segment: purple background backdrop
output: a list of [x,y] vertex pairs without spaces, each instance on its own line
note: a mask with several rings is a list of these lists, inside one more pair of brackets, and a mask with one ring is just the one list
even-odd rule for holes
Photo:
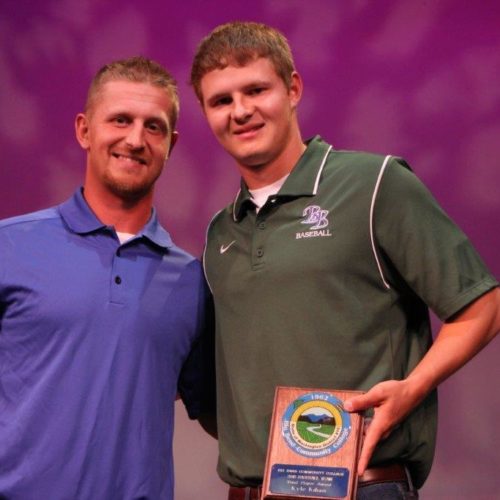
[[[304,138],[318,133],[340,149],[359,149],[400,155],[406,158],[451,216],[470,237],[496,277],[500,277],[498,218],[500,214],[499,184],[500,126],[500,2],[494,1],[437,0],[433,1],[363,0],[255,0],[251,2],[84,0],[2,0],[0,7],[0,146],[3,156],[0,195],[0,218],[56,204],[70,195],[83,178],[85,157],[74,139],[73,119],[82,110],[89,81],[102,63],[140,53],[164,63],[179,81],[181,100],[180,139],[158,185],[156,202],[162,221],[178,244],[198,255],[202,252],[205,228],[212,214],[232,198],[239,182],[235,167],[212,137],[187,82],[192,55],[199,40],[219,23],[237,19],[260,21],[275,25],[289,37],[299,71],[305,81],[305,93],[299,109]],[[497,340],[460,372],[442,385],[438,450],[432,474],[421,493],[426,499],[459,498],[489,499],[498,496],[500,463],[499,447],[500,395],[498,385],[500,345]],[[176,500],[224,499],[226,488],[215,475],[216,444],[188,419],[178,403],[175,445],[177,486]]]

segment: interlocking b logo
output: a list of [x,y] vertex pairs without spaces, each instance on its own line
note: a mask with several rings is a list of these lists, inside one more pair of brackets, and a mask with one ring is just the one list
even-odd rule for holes
[[313,224],[310,229],[315,230],[324,228],[328,226],[329,222],[327,218],[329,211],[321,209],[321,207],[316,205],[312,205],[305,208],[302,215],[306,218],[300,223],[307,224]]

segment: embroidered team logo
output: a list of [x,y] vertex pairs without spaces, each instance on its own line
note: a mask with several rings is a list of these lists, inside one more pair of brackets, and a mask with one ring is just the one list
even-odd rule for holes
[[329,224],[328,215],[330,211],[322,209],[319,205],[310,205],[304,209],[302,216],[304,217],[300,224],[310,224],[310,231],[296,232],[296,239],[315,237],[331,236],[331,233],[329,229],[325,229]]
[[303,214],[304,220],[301,221],[302,224],[311,224],[310,230],[316,230],[324,228],[328,226],[329,222],[327,218],[329,211],[321,209],[321,207],[316,205],[310,205],[304,209]]
[[327,393],[317,392],[312,392],[303,395],[288,406],[282,419],[282,434],[289,447],[298,454],[309,457],[323,457],[334,453],[344,445],[351,431],[351,421],[349,413],[344,410],[342,403],[339,399]]

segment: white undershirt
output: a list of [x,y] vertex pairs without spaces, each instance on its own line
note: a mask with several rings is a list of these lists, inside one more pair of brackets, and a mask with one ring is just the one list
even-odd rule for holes
[[286,174],[285,176],[279,179],[273,183],[264,187],[255,189],[249,189],[250,195],[251,193],[253,203],[256,205],[256,212],[258,212],[266,202],[269,197],[277,193],[280,189],[290,174]]
[[116,231],[116,233],[121,244],[136,236],[132,233],[121,232]]

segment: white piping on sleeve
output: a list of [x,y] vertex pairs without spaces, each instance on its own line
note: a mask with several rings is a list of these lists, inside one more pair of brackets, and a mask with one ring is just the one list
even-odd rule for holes
[[332,148],[332,146],[330,145],[324,156],[317,175],[316,178],[313,191],[313,194],[316,195],[317,193],[318,188],[321,174],[326,162],[328,156]]
[[208,233],[211,226],[214,220],[224,209],[222,209],[215,213],[211,220],[210,221],[207,227],[205,237],[205,242],[202,259],[202,266],[206,281],[212,295],[213,295],[213,291],[208,278],[206,270],[206,255],[208,243]]
[[370,229],[370,234],[372,249],[382,281],[384,285],[387,289],[391,289],[391,288],[384,275],[376,248],[375,240],[374,235],[374,209],[376,197],[377,195],[382,177],[388,163],[392,156],[387,155],[384,160],[379,173],[372,197],[370,209],[370,221],[369,225]]

